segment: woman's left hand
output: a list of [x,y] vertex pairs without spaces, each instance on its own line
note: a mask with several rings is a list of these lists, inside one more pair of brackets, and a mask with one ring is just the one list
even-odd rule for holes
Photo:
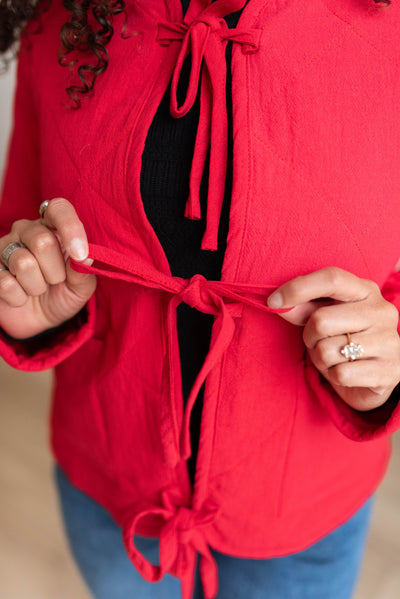
[[[273,308],[293,308],[279,316],[296,325],[304,326],[303,338],[312,362],[318,370],[329,382],[338,394],[348,405],[357,410],[364,411],[374,409],[385,403],[400,380],[400,339],[397,329],[399,314],[395,306],[384,299],[377,284],[372,281],[360,278],[346,271],[336,267],[328,267],[291,280],[280,287],[268,298],[268,305]],[[347,333],[351,334],[351,341],[363,349],[361,355],[353,361],[342,355],[341,349],[348,344]]]

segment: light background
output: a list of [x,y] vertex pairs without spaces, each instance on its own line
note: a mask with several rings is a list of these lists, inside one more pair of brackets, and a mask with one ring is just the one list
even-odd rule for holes
[[8,137],[11,126],[12,110],[11,106],[14,88],[15,72],[15,63],[13,63],[5,75],[0,76],[0,162],[1,168],[4,163]]
[[[26,374],[16,372],[0,360],[0,599],[90,599],[69,556],[64,536],[56,497],[52,483],[52,461],[48,450],[47,425],[51,379],[49,373]],[[378,495],[365,563],[355,599],[400,599],[400,437],[396,434],[394,456],[389,473]],[[11,121],[11,102],[13,91],[13,67],[6,76],[0,77],[0,166],[3,163]]]
[[[89,599],[89,595],[71,558],[63,532],[61,517],[52,480],[53,466],[48,446],[48,417],[50,398],[51,372],[30,374],[15,371],[5,364],[0,357],[0,599]],[[15,76],[15,62],[5,75],[0,76],[0,172],[2,171],[8,145],[9,134],[12,126],[12,106]]]

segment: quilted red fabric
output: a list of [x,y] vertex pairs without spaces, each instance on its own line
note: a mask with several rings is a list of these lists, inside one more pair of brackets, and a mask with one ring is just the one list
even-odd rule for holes
[[[389,435],[400,426],[400,410],[393,402],[369,413],[359,413],[345,405],[307,359],[301,329],[282,320],[265,302],[273,289],[291,278],[332,264],[379,283],[388,298],[399,306],[400,280],[395,268],[400,254],[400,88],[399,3],[378,11],[373,2],[278,0],[250,0],[235,30],[226,29],[222,16],[243,6],[243,0],[193,0],[183,21],[180,0],[137,0],[128,3],[127,27],[122,39],[123,15],[115,19],[109,66],[79,110],[68,109],[65,88],[76,80],[76,72],[58,66],[59,31],[68,16],[58,1],[44,14],[41,32],[26,36],[20,53],[14,127],[0,213],[2,235],[16,218],[36,218],[40,201],[61,195],[73,202],[88,234],[93,267],[74,266],[98,274],[97,292],[88,304],[86,322],[78,328],[65,327],[50,346],[38,348],[0,338],[0,353],[13,367],[32,371],[56,366],[52,423],[53,454],[74,484],[106,507],[123,529],[124,544],[133,563],[145,578],[154,582],[169,572],[181,578],[183,599],[191,598],[195,563],[199,553],[205,596],[211,599],[217,592],[217,571],[209,547],[237,557],[262,558],[285,555],[306,548],[349,518],[376,488],[384,475],[390,453]],[[233,185],[228,242],[220,281],[209,281],[199,275],[187,280],[171,276],[164,252],[145,216],[140,195],[141,157],[148,129],[168,84],[172,80],[171,112],[178,118],[188,111],[200,85],[202,102],[186,217],[199,218],[198,188],[208,150],[211,157],[206,231],[202,248],[215,249],[226,170],[225,45],[232,41]],[[215,317],[210,350],[183,413],[175,309],[181,301]],[[205,394],[195,486],[191,486],[185,462],[191,452],[189,426],[191,410],[204,380]],[[134,534],[160,536],[160,566],[150,565],[134,546]],[[192,73],[185,103],[178,107],[175,94],[185,53],[192,53]]]

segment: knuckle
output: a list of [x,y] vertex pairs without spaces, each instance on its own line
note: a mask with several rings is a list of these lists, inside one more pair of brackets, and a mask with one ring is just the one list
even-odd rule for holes
[[36,268],[37,263],[33,255],[29,254],[23,254],[25,255],[14,256],[13,267],[16,273],[22,275]]
[[324,269],[329,285],[332,289],[334,289],[338,287],[342,281],[343,275],[343,270],[337,267],[327,267]]
[[388,320],[393,323],[397,326],[399,319],[399,313],[397,309],[392,303],[385,301],[385,303],[383,304],[385,312],[386,315]]
[[35,236],[31,243],[31,250],[35,253],[41,254],[55,248],[57,243],[56,239],[53,234],[49,231],[44,231]]
[[15,298],[14,298],[6,303],[12,307],[17,308],[22,307],[26,304],[28,300],[28,296],[23,293],[21,293]]
[[57,285],[63,283],[66,279],[66,270],[58,272],[57,273],[48,277],[48,282],[52,285]]
[[381,293],[379,285],[374,281],[367,279],[369,280],[364,280],[365,284],[369,289],[371,296],[372,294],[377,295],[381,295]]
[[341,364],[334,367],[332,375],[332,379],[334,383],[340,386],[351,386],[349,385],[351,374],[348,367],[348,362]]
[[397,331],[396,332],[392,338],[393,348],[394,346],[393,355],[393,356],[395,364],[400,366],[400,337]]
[[319,308],[312,314],[309,320],[310,326],[315,331],[317,335],[323,337],[327,335],[329,331],[328,326],[329,328],[329,320],[325,311],[323,308]]
[[40,296],[44,294],[47,290],[47,284],[44,282],[46,281],[40,281],[32,291],[31,295],[35,297],[36,296]]
[[61,212],[65,214],[66,211],[70,212],[71,210],[75,211],[71,203],[66,199],[61,197],[57,197],[50,200],[48,206],[45,213],[51,217],[56,215]]
[[319,364],[325,366],[330,363],[330,359],[331,353],[328,340],[322,339],[318,343],[315,349],[315,357]]
[[27,228],[33,221],[32,221],[25,219],[20,219],[18,220],[13,222],[12,226],[11,227],[11,233],[18,233],[23,230]]
[[74,220],[68,219],[59,229],[59,233],[65,238],[71,239],[80,235],[81,231],[80,226],[82,225],[78,219]]
[[314,346],[315,345],[314,340],[312,333],[309,329],[309,325],[307,324],[304,328],[302,338],[303,336],[303,341],[306,347],[311,350]]
[[14,293],[18,290],[19,286],[17,282],[13,276],[2,276],[4,277],[0,277],[0,295],[8,296],[13,294]]
[[50,200],[47,208],[46,211],[50,210],[54,210],[60,207],[65,207],[66,203],[68,203],[68,202],[65,198],[59,197],[55,197]]
[[385,379],[383,383],[387,388],[395,387],[397,382],[397,378],[395,372],[396,372],[394,368],[391,372],[387,372],[386,375]]

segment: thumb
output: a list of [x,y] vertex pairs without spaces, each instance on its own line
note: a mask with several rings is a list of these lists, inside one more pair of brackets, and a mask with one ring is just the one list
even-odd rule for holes
[[[97,280],[95,275],[88,273],[79,272],[73,269],[70,262],[69,257],[66,263],[66,283],[69,289],[79,298],[85,303],[95,291]],[[89,258],[80,263],[89,266],[93,265],[93,260]]]
[[305,326],[312,314],[318,309],[323,306],[331,305],[336,302],[329,300],[325,300],[317,299],[297,305],[288,311],[279,313],[279,316],[285,320],[295,325],[300,326]]

